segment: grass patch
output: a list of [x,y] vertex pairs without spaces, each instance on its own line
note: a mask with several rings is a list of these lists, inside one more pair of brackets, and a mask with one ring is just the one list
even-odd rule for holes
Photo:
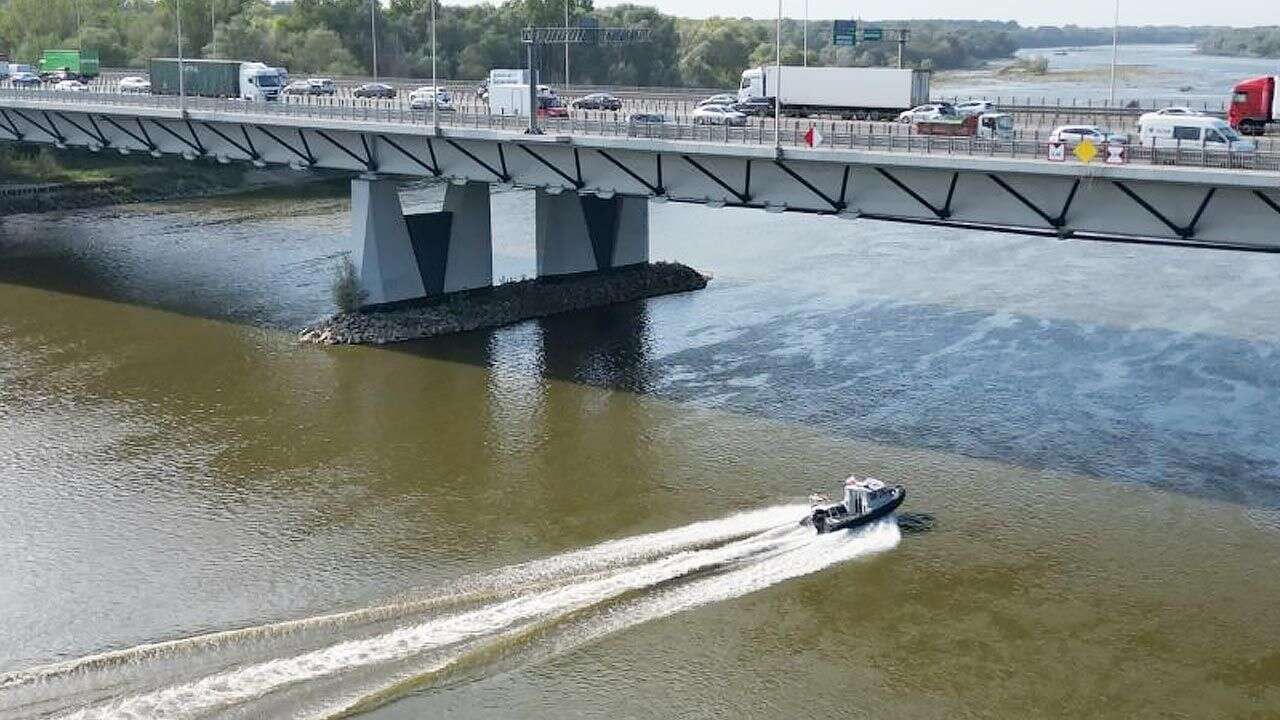
[[244,185],[246,169],[242,166],[224,165],[203,158],[190,162],[176,158],[124,157],[108,150],[97,153],[71,148],[61,150],[40,146],[7,145],[0,148],[0,175],[7,184],[63,183],[70,184],[115,184],[143,195],[235,188]]

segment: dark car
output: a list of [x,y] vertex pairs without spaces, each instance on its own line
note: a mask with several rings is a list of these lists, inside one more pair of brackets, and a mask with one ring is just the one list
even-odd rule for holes
[[616,111],[621,110],[623,105],[622,100],[608,93],[594,93],[575,100],[572,104],[573,108],[581,110],[595,110]]
[[359,98],[369,98],[392,99],[397,96],[397,90],[392,86],[382,83],[366,83],[356,88],[353,93],[354,97]]
[[42,83],[40,77],[33,73],[27,72],[19,72],[11,75],[10,82],[17,87],[39,87]]
[[64,68],[40,74],[41,80],[49,84],[54,84],[68,80],[80,80],[79,76],[68,69]]
[[754,97],[734,103],[731,107],[735,110],[749,116],[769,116],[775,113],[774,100],[768,98]]
[[635,137],[663,137],[666,128],[671,121],[667,116],[660,113],[633,113],[628,119],[628,136]]

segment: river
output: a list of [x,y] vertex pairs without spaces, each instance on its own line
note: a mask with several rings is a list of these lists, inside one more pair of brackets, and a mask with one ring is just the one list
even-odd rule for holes
[[[345,241],[349,209],[341,184],[229,197],[0,218],[0,548],[0,718],[93,717],[645,718],[828,715],[843,717],[1274,717],[1280,702],[1280,314],[1280,256],[1084,242],[666,204],[651,206],[653,253],[714,274],[707,290],[431,341],[379,348],[311,348],[295,343],[297,327],[330,311],[329,272]],[[907,484],[911,494],[898,518],[852,533],[815,538],[794,527],[808,492],[834,489],[850,472]],[[515,191],[494,195],[495,275],[510,278],[533,274],[532,196]],[[421,185],[404,193],[407,209],[439,205],[441,188]]]

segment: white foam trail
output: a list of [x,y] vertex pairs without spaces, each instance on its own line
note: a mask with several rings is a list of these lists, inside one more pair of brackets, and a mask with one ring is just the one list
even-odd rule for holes
[[888,518],[849,533],[838,532],[813,537],[811,542],[799,548],[784,550],[758,562],[750,563],[716,576],[698,580],[649,595],[620,607],[588,626],[584,641],[634,625],[667,616],[699,606],[722,601],[752,593],[787,580],[814,573],[837,564],[895,548],[901,540],[901,531],[895,519]]
[[[771,552],[750,559],[722,573],[655,592],[633,601],[614,606],[557,639],[542,651],[546,655],[563,653],[600,637],[640,624],[672,615],[697,607],[750,594],[787,580],[814,573],[837,564],[893,549],[900,543],[901,533],[895,519],[889,518],[852,532],[840,532],[816,536],[809,530],[807,542],[781,544]],[[358,699],[336,703],[309,717],[316,720],[347,716],[354,711],[365,711],[394,699],[387,690],[403,686],[412,677],[434,674],[460,661],[462,656],[453,656],[400,675],[362,694]]]
[[220,650],[250,641],[268,641],[284,635],[398,618],[461,602],[512,593],[535,585],[612,569],[658,558],[684,549],[703,546],[745,536],[790,523],[804,512],[805,505],[786,505],[743,512],[717,519],[697,522],[677,528],[608,541],[583,549],[500,569],[453,583],[455,591],[446,596],[409,594],[392,603],[369,608],[205,634],[90,655],[68,661],[0,674],[0,692],[89,670],[134,665],[187,652]]
[[[884,521],[857,532],[818,536],[795,525],[805,506],[779,506],[604,543],[581,550],[500,569],[465,583],[466,593],[405,600],[373,608],[135,647],[0,677],[0,709],[6,707],[5,696],[45,718],[62,707],[61,719],[88,720],[103,718],[193,718],[234,712],[249,718],[274,702],[295,717],[310,712],[285,700],[298,692],[326,717],[394,699],[423,678],[525,637],[530,628],[555,628],[526,649],[536,653],[559,652],[605,634],[700,605],[742,595],[861,555],[895,547],[900,537],[895,520]],[[270,640],[317,628],[327,631],[271,644]],[[152,668],[151,662],[173,655],[180,662]],[[252,643],[262,643],[255,658],[242,653]],[[449,615],[423,614],[452,607]],[[337,631],[350,639],[331,643]],[[240,656],[230,662],[221,652]]]
[[[639,589],[766,552],[774,552],[799,547],[812,539],[810,532],[794,528],[783,533],[765,533],[709,549],[688,550],[595,579],[522,596],[474,610],[416,624],[366,639],[348,641],[291,657],[272,660],[204,677],[195,681],[121,699],[102,706],[80,710],[64,717],[80,720],[131,717],[189,718],[257,698],[288,686],[363,667],[410,658],[425,651],[500,632],[516,625],[539,618],[566,614]],[[786,519],[792,523],[796,516],[793,512]]]

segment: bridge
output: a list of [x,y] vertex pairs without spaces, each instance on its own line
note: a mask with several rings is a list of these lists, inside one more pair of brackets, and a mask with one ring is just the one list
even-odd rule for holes
[[[648,260],[648,202],[678,202],[1025,233],[1064,239],[1099,240],[1280,252],[1280,156],[1271,153],[1231,154],[1202,149],[1128,148],[1125,164],[1048,161],[1043,143],[930,137],[854,131],[852,125],[830,125],[824,142],[811,148],[797,127],[788,128],[775,137],[771,126],[638,125],[604,118],[545,121],[546,135],[526,135],[520,117],[465,113],[441,114],[438,126],[429,113],[386,107],[327,106],[109,94],[0,90],[0,140],[198,159],[352,171],[352,252],[373,305],[492,285],[489,186],[534,188],[538,276],[555,276],[602,270]],[[397,178],[431,177],[449,181],[442,212],[405,216],[398,199]]]

